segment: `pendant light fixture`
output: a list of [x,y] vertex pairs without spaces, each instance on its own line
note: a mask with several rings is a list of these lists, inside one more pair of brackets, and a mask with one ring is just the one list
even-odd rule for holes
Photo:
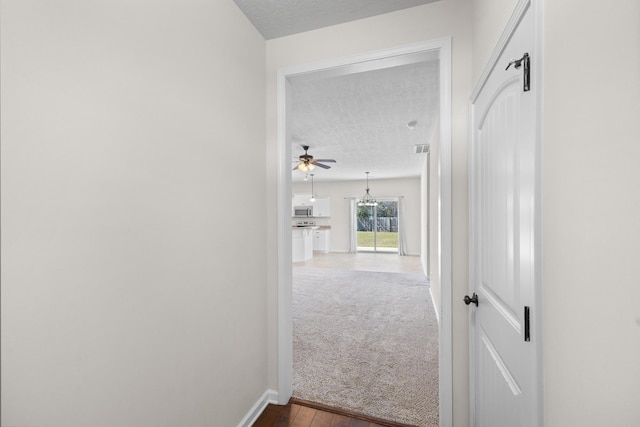
[[314,174],[310,174],[311,178],[311,186],[312,188],[310,202],[315,202],[316,198],[315,200],[314,185],[314,178],[313,180]]
[[366,172],[367,178],[367,183],[366,192],[364,196],[358,201],[358,206],[377,206],[378,202],[371,196],[369,190],[370,192],[368,181],[369,173],[371,172]]

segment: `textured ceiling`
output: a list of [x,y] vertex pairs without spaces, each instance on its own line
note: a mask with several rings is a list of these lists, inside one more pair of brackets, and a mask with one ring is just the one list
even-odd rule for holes
[[[415,144],[429,144],[439,117],[439,63],[436,55],[421,53],[386,59],[378,63],[366,63],[292,77],[288,121],[293,158],[292,167],[296,165],[295,159],[304,152],[300,145],[310,145],[309,153],[316,158],[331,158],[337,161],[327,170],[316,167],[313,172],[315,181],[364,180],[368,170],[372,180],[384,178],[418,177],[426,154],[415,154]],[[233,0],[266,40],[378,15],[433,2],[438,0]],[[292,181],[301,181],[306,175],[298,170],[292,172]],[[416,120],[417,124],[413,131],[408,128],[406,123]]]
[[[289,121],[293,157],[292,167],[298,163],[293,159],[304,152],[300,145],[310,145],[309,153],[318,159],[330,158],[337,160],[327,170],[316,167],[313,172],[315,180],[328,181],[365,179],[368,170],[371,178],[419,177],[426,154],[415,154],[415,144],[430,144],[439,116],[439,60],[433,59],[377,70],[326,77],[321,73],[290,78],[291,95]],[[293,181],[301,181],[305,174],[296,169],[292,174]],[[413,131],[406,125],[414,119],[418,123]]]
[[434,0],[233,0],[266,40],[271,39],[369,17],[433,2]]

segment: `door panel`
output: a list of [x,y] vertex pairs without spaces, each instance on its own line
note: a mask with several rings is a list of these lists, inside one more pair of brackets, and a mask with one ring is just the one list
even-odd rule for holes
[[480,372],[478,396],[478,409],[476,413],[476,425],[493,426],[507,425],[514,426],[519,426],[518,414],[520,410],[516,404],[501,405],[500,402],[511,402],[523,393],[521,389],[499,352],[494,346],[490,338],[486,335],[484,330],[480,329],[479,334],[480,344],[478,358],[478,368]]
[[534,244],[539,232],[535,225],[537,167],[536,146],[536,93],[534,84],[526,92],[524,67],[506,66],[514,59],[521,58],[525,52],[534,60],[532,12],[528,6],[513,29],[486,80],[471,105],[472,129],[472,142],[470,159],[471,191],[471,223],[470,290],[478,295],[478,305],[471,308],[471,339],[472,425],[476,427],[532,427],[541,425],[539,402],[541,382],[538,375],[539,339],[534,334],[529,341],[525,340],[525,306],[536,316],[540,312],[536,299],[535,253]]
[[520,329],[520,324],[517,314],[517,308],[520,304],[520,287],[517,278],[518,265],[515,261],[518,257],[518,227],[517,176],[518,171],[515,164],[517,155],[517,147],[512,143],[518,136],[519,98],[521,90],[518,79],[511,79],[487,108],[485,118],[478,126],[480,138],[479,154],[481,158],[478,194],[481,205],[478,213],[481,226],[478,237],[482,243],[481,250],[481,260],[478,271],[481,278],[480,292],[513,327]]

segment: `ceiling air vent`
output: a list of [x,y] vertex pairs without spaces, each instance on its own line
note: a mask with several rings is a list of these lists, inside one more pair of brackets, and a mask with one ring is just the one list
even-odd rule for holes
[[425,154],[429,152],[429,144],[416,144],[415,147],[415,153],[418,154]]

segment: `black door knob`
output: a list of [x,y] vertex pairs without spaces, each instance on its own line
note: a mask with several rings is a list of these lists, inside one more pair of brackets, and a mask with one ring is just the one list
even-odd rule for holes
[[476,293],[473,293],[472,297],[470,297],[467,295],[465,295],[464,300],[464,301],[466,305],[471,305],[469,304],[474,303],[476,306],[477,308],[478,304],[478,299]]

